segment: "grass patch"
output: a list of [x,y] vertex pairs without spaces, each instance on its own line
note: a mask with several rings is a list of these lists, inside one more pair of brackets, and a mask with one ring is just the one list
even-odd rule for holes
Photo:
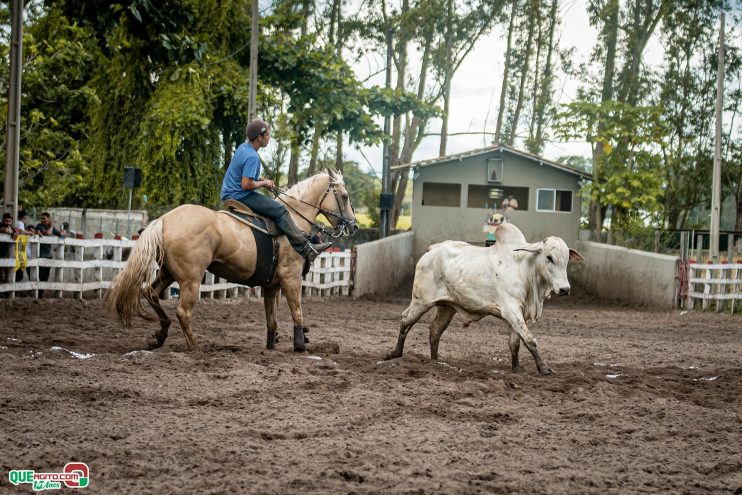
[[[364,228],[371,228],[371,219],[367,214],[363,213],[356,213],[356,221],[358,225]],[[397,229],[404,230],[408,230],[411,226],[411,216],[401,216],[398,220],[397,225]]]

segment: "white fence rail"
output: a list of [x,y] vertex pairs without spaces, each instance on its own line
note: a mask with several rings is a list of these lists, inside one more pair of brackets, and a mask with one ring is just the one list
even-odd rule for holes
[[[0,258],[0,296],[12,298],[21,293],[35,297],[61,297],[101,297],[113,278],[125,265],[126,252],[134,246],[137,241],[105,239],[86,240],[66,238],[28,236],[28,259],[27,270],[17,272],[23,276],[17,281],[15,253],[16,241],[6,234],[0,234],[0,247],[7,248],[7,257]],[[351,252],[325,252],[318,257],[303,281],[303,292],[305,296],[349,295],[351,284]],[[207,272],[200,288],[200,298],[222,298],[243,296],[258,297],[262,295],[260,288],[253,288],[228,282]],[[40,258],[41,244],[52,245],[52,258]],[[178,293],[178,286],[176,282],[165,293],[167,298]],[[48,280],[42,281],[45,266],[49,268]]]
[[742,306],[742,264],[688,264],[688,288],[685,305],[686,309],[695,309],[696,301],[700,302],[702,311],[708,310],[713,304],[717,313],[724,311],[727,305],[732,314]]

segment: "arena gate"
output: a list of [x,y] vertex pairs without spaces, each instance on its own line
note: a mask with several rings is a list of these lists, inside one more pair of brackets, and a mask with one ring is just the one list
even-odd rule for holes
[[684,299],[686,309],[695,309],[697,300],[704,312],[714,306],[717,313],[724,311],[727,306],[732,314],[742,306],[742,263],[726,264],[700,264],[690,263],[681,265],[681,269],[680,280],[687,280],[687,284],[684,288],[681,281],[681,295]]

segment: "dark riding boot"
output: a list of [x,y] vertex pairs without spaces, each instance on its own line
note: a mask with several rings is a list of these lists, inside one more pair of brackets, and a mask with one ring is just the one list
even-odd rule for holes
[[308,339],[306,338],[305,333],[308,329],[301,325],[294,325],[294,352],[306,352],[306,343],[308,343]]
[[307,259],[311,264],[320,253],[332,246],[332,243],[313,244],[309,242],[308,237],[293,221],[287,211],[276,219],[277,226],[283,231],[293,248],[303,257]]
[[329,242],[325,243],[315,244],[308,242],[301,249],[297,249],[298,252],[310,262],[308,263],[313,263],[320,254],[327,249],[333,245]]

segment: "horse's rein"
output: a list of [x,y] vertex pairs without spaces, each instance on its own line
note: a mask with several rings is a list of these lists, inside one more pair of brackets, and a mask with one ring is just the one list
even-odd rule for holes
[[[334,238],[341,237],[347,230],[347,225],[353,223],[353,221],[343,216],[324,209],[319,206],[312,204],[295,197],[288,194],[288,192],[277,187],[273,187],[271,190],[277,199],[290,208],[302,218],[311,224],[314,229]],[[338,227],[334,227],[335,230],[340,232],[337,234],[329,232],[321,225],[308,218],[278,195],[283,195],[301,203],[318,209],[320,213],[326,216],[336,217],[339,221]],[[319,203],[321,205],[331,188],[338,206],[338,210],[342,213],[343,209],[337,194],[334,183],[330,183]]]

